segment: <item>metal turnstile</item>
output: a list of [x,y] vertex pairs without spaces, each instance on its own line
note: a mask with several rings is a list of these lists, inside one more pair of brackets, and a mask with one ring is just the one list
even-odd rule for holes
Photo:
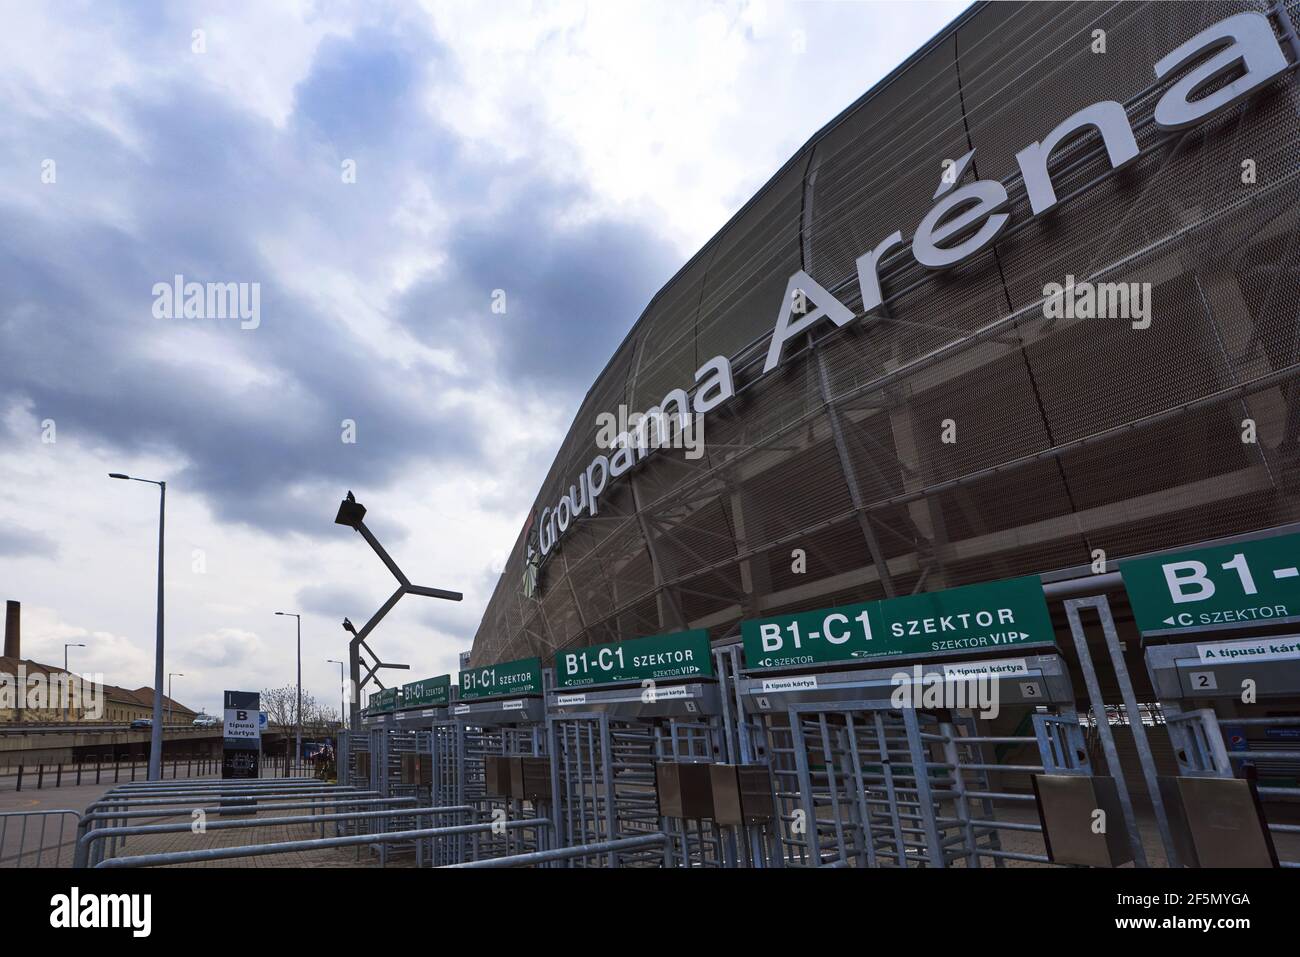
[[564,846],[578,846],[665,831],[673,840],[663,848],[614,852],[588,860],[587,866],[733,866],[743,854],[732,833],[715,819],[711,780],[712,768],[728,761],[721,688],[714,680],[646,687],[630,684],[569,691],[555,690],[548,694],[548,725],[553,777],[555,830]]
[[1162,709],[1178,768],[1177,777],[1160,777],[1160,791],[1167,807],[1179,865],[1191,867],[1300,867],[1300,635],[1150,645],[1144,650],[1147,668]]
[[[452,701],[446,720],[432,723],[429,740],[432,763],[432,793],[435,806],[472,806],[471,823],[502,823],[550,816],[550,771],[545,766],[545,715],[543,699],[538,696]],[[512,855],[550,848],[552,842],[546,827],[513,827],[441,839],[431,858],[437,863],[454,863]]]
[[399,711],[394,715],[395,731],[390,735],[388,753],[389,767],[385,769],[389,780],[387,796],[410,796],[416,798],[418,806],[434,806],[432,762],[433,758],[432,737],[434,727],[445,724],[447,717],[447,707],[423,707]]
[[[1061,657],[1053,652],[995,659],[917,663],[818,673],[743,676],[734,680],[738,712],[737,743],[746,756],[769,765],[776,818],[772,859],[787,866],[931,867],[1001,865],[1008,859],[1046,863],[1033,777],[1044,773],[1093,779],[1068,671]],[[974,680],[984,681],[996,709],[981,709],[973,696],[968,708],[943,699],[928,707],[923,688],[944,686],[944,678],[955,689]],[[911,686],[919,706],[897,708],[892,700],[902,674]]]
[[348,732],[348,752],[346,768],[347,778],[346,783],[363,790],[379,790],[378,756],[383,749],[383,732],[391,722],[391,715],[383,714],[363,715],[360,732]]
[[[387,733],[385,759],[381,772],[385,797],[411,797],[416,807],[439,806],[434,797],[434,728],[447,724],[447,707],[426,707],[400,710],[393,715],[393,729]],[[449,863],[443,840],[424,840],[421,859],[435,864]],[[389,828],[394,830],[430,827],[435,822],[429,816],[393,818]],[[436,822],[439,826],[469,823],[463,816],[438,816]]]

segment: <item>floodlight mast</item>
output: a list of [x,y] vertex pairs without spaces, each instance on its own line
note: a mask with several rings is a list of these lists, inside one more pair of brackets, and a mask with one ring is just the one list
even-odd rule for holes
[[[355,500],[353,493],[349,490],[336,515],[335,523],[353,528],[362,536],[397,580],[398,588],[358,632],[347,617],[342,626],[353,636],[349,643],[349,663],[352,688],[349,709],[349,728],[354,731],[360,730],[360,701],[362,689],[372,678],[382,687],[375,673],[382,668],[409,670],[410,665],[384,663],[366,643],[366,638],[404,595],[413,594],[453,601],[463,601],[463,593],[430,587],[413,585],[364,523],[366,508]],[[369,666],[366,675],[362,678],[360,652],[362,648],[375,660],[373,666]]]

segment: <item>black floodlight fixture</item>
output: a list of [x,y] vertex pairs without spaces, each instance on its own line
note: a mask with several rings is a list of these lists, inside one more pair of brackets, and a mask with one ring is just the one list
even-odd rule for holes
[[341,502],[334,523],[357,529],[361,525],[366,513],[366,508],[355,500],[353,493],[349,489],[345,499]]
[[122,473],[109,473],[109,477],[113,479],[128,480],[130,479],[130,476]]

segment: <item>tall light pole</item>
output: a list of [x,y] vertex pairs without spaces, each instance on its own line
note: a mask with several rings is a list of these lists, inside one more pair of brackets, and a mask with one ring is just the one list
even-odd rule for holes
[[[70,674],[68,666],[68,648],[73,647],[85,647],[85,643],[64,643],[64,656],[65,660],[64,669],[65,676]],[[65,721],[70,721],[68,702],[68,691],[65,685],[65,707],[64,709]]]
[[[369,634],[404,595],[413,594],[453,601],[462,601],[462,593],[431,587],[413,585],[366,526],[364,522],[366,509],[349,490],[336,515],[334,523],[353,528],[363,537],[398,582],[398,588],[358,632],[347,618],[342,625],[353,636],[349,644],[349,657],[352,681],[349,726],[352,731],[360,731],[360,695],[364,687],[380,668],[409,669],[409,665],[383,663],[365,642]],[[363,679],[360,673],[360,651],[363,647],[375,660]]]
[[330,663],[336,663],[340,665],[340,700],[341,704],[340,717],[340,726],[344,727],[346,714],[345,705],[345,700],[346,696],[345,691],[346,687],[344,674],[345,662],[333,659],[325,659]]
[[277,611],[275,615],[290,616],[297,618],[297,696],[296,719],[296,733],[295,738],[296,744],[295,763],[302,758],[302,720],[301,707],[302,703],[301,686],[301,615],[296,613],[288,613]]
[[172,676],[179,676],[183,677],[184,673],[168,673],[168,707],[167,720],[170,725],[174,715],[173,707],[174,701],[172,694]]
[[160,506],[157,577],[156,643],[155,656],[154,700],[148,780],[155,781],[160,779],[161,757],[163,744],[162,713],[162,690],[164,667],[164,538],[166,481],[157,481],[134,477],[120,473],[110,473],[109,477],[114,479],[138,481],[159,486],[160,490]]

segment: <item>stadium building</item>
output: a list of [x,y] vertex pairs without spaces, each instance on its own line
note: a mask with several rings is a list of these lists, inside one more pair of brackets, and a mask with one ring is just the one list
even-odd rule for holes
[[[715,643],[736,639],[742,620],[1039,574],[1051,598],[1084,592],[1132,556],[1286,530],[1300,519],[1300,332],[1296,281],[1300,275],[1300,94],[1295,73],[1300,2],[1271,7],[1266,3],[976,4],[810,139],[646,307],[585,397],[514,547],[473,642],[473,666],[666,632],[705,628]],[[675,447],[639,454],[635,436],[611,446],[599,423],[629,410],[697,413],[704,426],[700,455]],[[1136,637],[1124,589],[1109,589],[1121,636]],[[1147,681],[1135,641],[1132,674]]]

